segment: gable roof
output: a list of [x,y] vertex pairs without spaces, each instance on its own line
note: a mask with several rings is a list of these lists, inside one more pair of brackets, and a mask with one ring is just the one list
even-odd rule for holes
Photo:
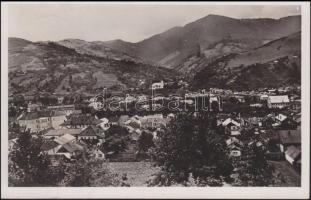
[[283,120],[287,119],[287,116],[283,114],[280,114],[276,116],[276,119],[280,121],[285,121]]
[[282,95],[280,96],[269,96],[268,99],[271,103],[289,103],[289,99],[287,95]]
[[63,144],[61,148],[57,151],[60,152],[67,152],[72,153],[76,151],[81,151],[83,150],[83,146],[82,146],[77,143],[69,142],[70,143]]
[[241,124],[236,121],[230,118],[227,118],[223,123],[222,121],[222,126],[226,126],[230,124],[231,123],[235,125],[236,126],[241,126],[239,125]]
[[47,140],[45,141],[44,141],[41,147],[42,152],[43,151],[47,151],[53,149],[58,146],[59,146],[59,143],[55,142],[57,141],[51,140]]
[[61,136],[67,134],[73,135],[77,135],[81,133],[82,129],[55,129],[57,130],[52,129],[48,131],[44,136]]
[[280,142],[283,144],[301,144],[301,131],[299,130],[279,130],[277,131],[280,139]]
[[100,126],[96,126],[92,125],[82,130],[82,133],[81,131],[80,136],[97,136],[102,137],[103,130]]
[[62,122],[61,126],[65,126],[69,125],[69,126],[86,125],[96,125],[102,122],[101,120],[97,119],[94,117],[90,115],[82,114],[72,114],[68,116],[67,120],[63,123]]
[[66,134],[60,137],[55,139],[56,142],[62,145],[73,141],[76,139],[75,137],[69,134]]
[[295,147],[295,146],[292,145],[288,147],[285,153],[285,154],[289,156],[295,160],[301,153],[301,149]]

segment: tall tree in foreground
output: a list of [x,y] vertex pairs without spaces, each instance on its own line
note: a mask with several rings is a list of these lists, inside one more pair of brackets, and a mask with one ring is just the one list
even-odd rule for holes
[[17,134],[19,135],[15,145],[11,152],[9,154],[9,182],[15,186],[32,186],[47,185],[51,185],[51,177],[49,177],[48,167],[49,163],[49,159],[45,155],[41,153],[41,149],[42,141],[40,138],[33,138],[29,131],[22,131]]
[[168,126],[166,130],[158,134],[159,139],[156,145],[154,157],[158,165],[162,167],[162,172],[153,181],[150,185],[166,185],[181,184],[186,185],[190,178],[196,180],[196,184],[200,186],[209,185],[213,186],[218,185],[222,185],[223,180],[230,176],[232,168],[231,164],[224,150],[225,146],[223,138],[210,129],[209,117],[206,113],[201,114],[193,113],[180,113]]
[[264,186],[277,185],[280,181],[278,177],[275,177],[276,175],[274,167],[267,161],[265,156],[266,150],[263,145],[259,145],[255,140],[251,145],[244,147],[244,154],[245,159],[241,159],[234,161],[234,165],[237,171],[238,177],[235,181],[234,185],[241,186]]

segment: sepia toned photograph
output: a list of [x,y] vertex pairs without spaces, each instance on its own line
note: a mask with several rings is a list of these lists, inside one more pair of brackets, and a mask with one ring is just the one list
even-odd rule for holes
[[[154,197],[182,197],[226,197],[241,198],[254,197],[256,189],[271,189],[275,192],[288,191],[288,198],[309,197],[310,107],[310,4],[299,2],[257,4],[236,2],[218,4],[214,3],[127,3],[123,2],[89,3],[84,2],[66,3],[33,3],[7,3],[1,5],[2,14],[1,48],[2,52],[1,77],[1,119],[1,153],[5,160],[1,160],[1,168],[5,167],[1,180],[5,182],[6,191],[0,193],[2,197],[79,197]],[[66,189],[77,191],[71,196],[61,192]],[[274,198],[268,191],[261,198]],[[176,195],[183,190],[188,193],[184,196]],[[154,191],[147,195],[148,188]],[[27,192],[23,196],[19,189]],[[201,191],[191,193],[191,189]]]

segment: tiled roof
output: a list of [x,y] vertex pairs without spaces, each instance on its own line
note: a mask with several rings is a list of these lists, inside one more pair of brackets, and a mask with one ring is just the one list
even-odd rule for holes
[[101,120],[97,119],[94,117],[90,115],[82,114],[71,114],[66,121],[62,124],[60,125],[64,126],[71,125],[69,126],[86,125],[96,125],[102,122]]
[[67,134],[73,135],[77,135],[81,133],[82,129],[55,129],[57,130],[51,129],[53,130],[49,130],[45,135],[46,136],[59,136]]

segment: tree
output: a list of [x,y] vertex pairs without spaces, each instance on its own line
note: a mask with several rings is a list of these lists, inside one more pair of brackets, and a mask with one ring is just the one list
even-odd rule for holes
[[176,183],[186,183],[188,180],[191,173],[194,179],[199,180],[199,184],[206,185],[221,185],[223,177],[227,177],[231,174],[232,168],[231,164],[224,150],[225,146],[223,138],[212,130],[210,128],[208,124],[209,116],[204,113],[197,114],[191,113],[180,113],[168,126],[166,130],[158,134],[159,139],[156,145],[154,156],[154,159],[161,168],[163,172],[160,176],[161,183],[165,183],[165,185],[170,185]]
[[237,160],[234,164],[237,170],[238,175],[238,179],[237,179],[235,184],[237,185],[244,186],[268,186],[274,184],[277,180],[278,179],[274,179],[274,170],[273,166],[268,163],[265,157],[265,155],[266,149],[262,146],[258,146],[256,145],[257,141],[255,140],[252,145],[246,146],[243,151],[247,154],[245,155],[246,159],[241,160]]
[[111,126],[108,130],[105,135],[105,142],[102,144],[101,149],[105,152],[109,152],[118,153],[126,150],[128,145],[127,143],[129,140],[130,139],[128,130],[126,128],[119,126],[114,125],[116,126]]
[[52,183],[51,177],[49,177],[48,167],[50,163],[48,159],[45,155],[41,153],[41,148],[42,142],[41,138],[33,138],[29,131],[25,131],[18,133],[19,136],[13,149],[9,154],[9,180],[12,180],[11,184],[18,186],[26,186],[47,185],[51,185]]
[[153,137],[154,136],[150,133],[145,131],[143,131],[140,136],[138,140],[138,147],[140,152],[144,152],[148,151],[148,149],[154,146]]
[[87,186],[89,187],[93,187],[116,186],[121,186],[121,181],[117,174],[113,174],[109,169],[107,163],[101,160],[97,160],[87,159],[83,157],[78,159],[74,162],[68,163],[62,163],[61,169],[65,172],[66,176],[61,180],[60,186],[83,187]]

